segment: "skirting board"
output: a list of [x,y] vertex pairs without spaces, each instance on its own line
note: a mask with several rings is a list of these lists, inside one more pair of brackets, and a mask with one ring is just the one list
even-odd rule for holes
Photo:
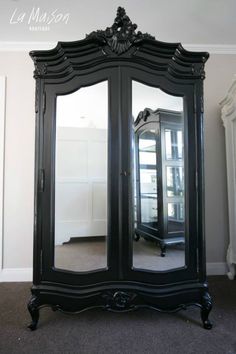
[[5,268],[0,271],[0,282],[32,282],[32,268]]
[[207,263],[206,267],[207,273],[207,275],[223,275],[227,274],[228,270],[227,265],[225,262],[210,262],[212,263]]
[[[32,282],[32,268],[5,268],[0,271],[0,282]],[[207,275],[225,275],[227,272],[227,267],[226,263],[222,262],[217,262],[219,263],[207,263]]]

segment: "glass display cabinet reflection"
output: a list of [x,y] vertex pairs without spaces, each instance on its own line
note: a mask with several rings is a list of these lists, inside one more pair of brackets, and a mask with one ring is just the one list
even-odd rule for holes
[[157,241],[161,249],[161,256],[165,257],[166,251],[166,246],[170,244],[184,244],[184,165],[183,142],[183,116],[182,112],[162,109],[152,110],[147,108],[140,112],[134,123],[135,135],[135,155],[134,178],[136,182],[135,197],[135,233],[134,238],[137,242],[141,236],[147,240],[152,240]]

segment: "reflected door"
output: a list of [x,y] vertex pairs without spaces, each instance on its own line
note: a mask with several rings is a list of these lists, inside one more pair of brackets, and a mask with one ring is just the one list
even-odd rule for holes
[[184,242],[184,163],[183,140],[183,127],[180,121],[179,123],[162,123],[163,155],[162,161],[164,194],[163,193],[164,207],[164,231],[167,238],[171,239],[173,243],[178,242]]
[[140,235],[138,230],[143,229],[143,232],[154,233],[158,231],[158,211],[157,204],[158,200],[157,187],[157,146],[156,142],[157,136],[157,127],[153,126],[153,124],[146,124],[144,128],[139,129],[136,135],[137,156],[136,171],[137,176],[136,179],[136,195],[138,195],[137,202],[137,218],[136,235]]

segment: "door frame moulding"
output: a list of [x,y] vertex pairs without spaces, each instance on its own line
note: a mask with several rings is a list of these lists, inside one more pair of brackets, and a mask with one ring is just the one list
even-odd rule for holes
[[5,106],[6,100],[6,77],[4,76],[0,76],[0,280],[1,278],[1,274],[3,270],[3,253],[4,219],[4,165],[5,139],[5,110],[6,104]]

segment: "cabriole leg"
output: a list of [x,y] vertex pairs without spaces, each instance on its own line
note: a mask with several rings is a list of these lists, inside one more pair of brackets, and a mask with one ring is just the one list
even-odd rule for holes
[[33,295],[30,300],[28,304],[28,309],[32,318],[32,322],[28,326],[28,328],[32,330],[36,330],[39,318],[39,298],[38,300],[37,296]]
[[206,292],[203,296],[202,302],[201,317],[203,323],[203,327],[206,329],[210,329],[212,328],[212,324],[208,318],[210,312],[212,308],[212,300],[208,292]]
[[166,246],[164,242],[160,242],[161,253],[161,257],[165,257],[166,251]]

